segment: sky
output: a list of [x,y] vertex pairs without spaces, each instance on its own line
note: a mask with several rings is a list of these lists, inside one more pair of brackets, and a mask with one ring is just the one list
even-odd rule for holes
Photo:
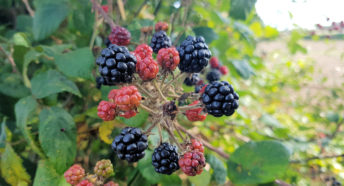
[[315,29],[315,24],[320,24],[323,26],[330,26],[333,22],[337,22],[344,21],[344,0],[279,0],[257,0],[256,6],[256,10],[258,14],[266,25],[272,26],[276,28],[281,31],[286,30],[292,29],[296,27],[299,27],[307,29]]

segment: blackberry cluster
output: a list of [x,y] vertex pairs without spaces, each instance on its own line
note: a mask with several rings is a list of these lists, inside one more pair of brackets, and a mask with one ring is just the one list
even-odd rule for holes
[[326,185],[337,186],[342,186],[342,184],[334,177],[327,177],[325,178],[325,182],[330,183]]
[[201,36],[194,37],[192,36],[188,36],[181,44],[177,49],[179,53],[180,57],[179,69],[183,72],[196,73],[201,72],[208,64],[209,59],[211,56],[211,52],[208,47],[203,37]]
[[114,44],[122,46],[126,46],[130,44],[131,35],[129,31],[125,28],[120,26],[116,26],[112,31],[109,36],[109,39],[112,44]]
[[203,171],[203,169],[206,165],[205,158],[202,152],[196,150],[194,151],[186,152],[179,160],[179,162],[178,162],[181,169],[186,175],[191,176],[195,176],[201,174]]
[[198,73],[193,73],[192,75],[188,77],[184,80],[184,84],[188,86],[192,86],[197,84],[201,79],[202,78],[200,78]]
[[220,80],[221,76],[221,72],[219,70],[213,69],[211,71],[207,73],[206,78],[209,82],[217,81]]
[[104,85],[113,85],[121,83],[129,83],[132,81],[133,73],[135,72],[136,64],[136,57],[130,53],[126,47],[119,46],[112,44],[106,48],[101,51],[101,55],[96,59],[96,63],[99,67],[99,72],[101,76],[97,78],[97,86]]
[[151,40],[150,47],[153,49],[154,53],[158,53],[159,50],[163,48],[168,48],[172,45],[171,42],[170,38],[167,35],[165,31],[161,31],[154,33]]
[[144,133],[143,135],[142,132],[139,128],[126,127],[121,131],[120,135],[116,136],[112,144],[112,149],[116,152],[118,157],[123,160],[127,160],[129,162],[137,162],[137,161],[145,156],[145,150],[146,150],[148,146],[147,137]]
[[93,186],[95,185],[88,180],[84,180],[82,181],[75,186]]
[[76,185],[77,184],[84,178],[85,174],[85,170],[78,164],[75,164],[69,168],[64,174],[66,181],[72,185]]
[[205,105],[207,112],[212,115],[216,117],[221,117],[222,115],[231,116],[239,106],[239,101],[238,103],[239,98],[238,94],[234,91],[233,87],[228,82],[222,81],[215,81],[207,85],[203,94],[202,95],[202,101]]
[[170,175],[171,174],[175,171],[179,169],[178,161],[179,159],[176,146],[171,145],[165,142],[166,143],[163,143],[158,147],[154,150],[154,152],[152,156],[152,163],[155,168],[155,171],[159,173],[164,174]]

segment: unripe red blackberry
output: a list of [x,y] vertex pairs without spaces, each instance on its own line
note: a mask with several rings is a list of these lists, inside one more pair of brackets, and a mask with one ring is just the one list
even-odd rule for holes
[[84,180],[82,181],[75,186],[93,186],[95,185],[88,180]]
[[151,57],[147,57],[143,59],[139,59],[136,65],[136,70],[140,77],[143,81],[148,81],[156,78],[157,75],[159,71],[159,67],[156,61]]
[[218,69],[220,66],[221,65],[217,57],[211,57],[209,61],[211,68],[213,68]]
[[152,57],[153,51],[153,49],[149,46],[146,44],[141,44],[137,46],[134,52],[136,56],[138,56],[142,59],[146,58],[147,57]]
[[171,71],[175,70],[178,65],[180,61],[180,59],[178,51],[173,47],[169,48],[164,48],[160,49],[157,56],[157,60],[159,64],[165,72],[166,71]]
[[79,183],[85,176],[85,171],[79,164],[75,164],[69,168],[64,174],[64,176],[67,182],[71,184],[71,185],[75,185]]
[[222,75],[227,75],[229,71],[227,66],[222,66],[219,68],[219,72],[220,71]]
[[206,165],[205,158],[202,152],[200,152],[196,150],[197,151],[191,151],[187,152],[180,158],[178,162],[181,169],[186,175],[191,176],[195,176],[202,173],[203,169],[205,166]]
[[137,112],[136,114],[136,111],[133,110],[127,111],[123,113],[121,113],[118,115],[127,119],[131,118],[132,117],[136,116]]
[[191,139],[191,143],[190,148],[192,150],[198,150],[198,151],[203,153],[204,152],[204,148],[203,144],[199,141],[195,139]]
[[106,183],[105,182],[104,186],[119,186],[119,184],[112,181],[110,181]]
[[113,166],[110,160],[104,159],[99,161],[98,161],[95,166],[94,169],[94,173],[98,176],[105,178],[108,178],[109,177],[114,173]]
[[105,101],[101,101],[98,106],[97,109],[98,112],[97,113],[98,116],[105,121],[110,121],[114,119],[116,115],[116,105],[114,103]]
[[131,35],[129,31],[125,28],[124,27],[116,26],[112,31],[110,35],[109,34],[109,39],[112,44],[115,44],[121,46],[126,46],[130,44]]
[[155,25],[155,32],[163,31],[167,32],[168,28],[168,23],[164,22],[157,22]]
[[[185,114],[189,121],[204,121],[206,119],[207,113],[203,113],[203,108],[194,108],[196,109],[191,109],[186,111]],[[190,105],[190,106],[194,105],[199,104],[199,102],[201,101],[197,100],[195,101],[191,104]]]
[[117,91],[114,98],[114,102],[116,105],[119,111],[126,112],[126,111],[135,110],[140,104],[141,99],[142,99],[141,95],[138,91],[138,89],[134,86],[126,86],[124,87],[123,87]]

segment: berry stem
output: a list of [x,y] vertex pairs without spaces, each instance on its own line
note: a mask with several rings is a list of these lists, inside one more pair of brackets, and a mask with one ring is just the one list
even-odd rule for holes
[[159,145],[162,144],[163,139],[162,138],[162,133],[161,124],[159,121],[158,125],[159,139]]
[[160,84],[160,89],[162,90],[164,83],[167,77],[167,73],[164,73],[163,76],[162,80]]
[[92,3],[93,9],[94,9],[99,12],[104,19],[109,25],[112,29],[115,28],[116,24],[114,22],[102,8],[96,0],[90,0]]
[[152,98],[154,97],[149,93],[150,92],[146,90],[146,89],[136,82],[133,84],[142,92],[143,92],[147,97]]
[[154,129],[158,122],[154,122],[144,133],[145,134],[149,134],[152,130],[153,129]]
[[150,113],[155,114],[156,116],[157,113],[147,106],[146,106],[141,103],[139,106],[143,109]]
[[164,127],[169,134],[170,137],[173,141],[178,147],[182,152],[184,150],[180,145],[175,137],[173,133],[169,127],[169,125],[165,119],[164,121],[165,123]]
[[176,126],[174,122],[172,124],[173,128],[177,131],[178,135],[182,138],[182,141],[186,141],[186,140],[183,135],[182,135],[180,131]]
[[164,101],[168,101],[166,97],[165,97],[161,91],[161,90],[158,86],[155,79],[154,78],[153,83],[154,87],[156,88],[160,96]]
[[217,148],[213,146],[208,142],[203,139],[196,136],[191,133],[186,129],[178,123],[177,122],[175,123],[177,128],[178,128],[188,135],[192,138],[194,138],[202,142],[204,145],[205,146],[209,149],[215,152],[221,156],[222,157],[226,159],[229,159],[229,155],[222,150],[223,149]]
[[178,107],[178,110],[182,112],[189,110],[198,108],[202,108],[202,104],[195,104],[197,105],[186,106]]
[[185,79],[188,75],[189,77],[189,73],[184,73],[182,72],[179,74],[173,79],[166,84],[162,90],[163,93],[167,87],[168,88],[172,83],[173,83],[177,81],[178,79],[183,78]]

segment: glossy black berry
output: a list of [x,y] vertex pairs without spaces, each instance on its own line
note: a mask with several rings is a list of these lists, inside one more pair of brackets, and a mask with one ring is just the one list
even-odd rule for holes
[[114,44],[110,44],[109,46],[101,51],[101,55],[96,59],[96,63],[99,67],[98,69],[102,79],[97,80],[97,85],[99,81],[104,85],[115,85],[121,83],[129,83],[132,81],[133,73],[135,72],[136,64],[136,59],[134,55],[130,54],[127,48],[122,46],[118,46]]
[[220,117],[224,115],[228,116],[232,115],[239,106],[239,101],[238,103],[239,98],[238,94],[234,91],[233,87],[228,82],[222,81],[214,81],[207,85],[203,94],[202,95],[201,99],[205,106],[208,113],[216,117]]
[[152,157],[152,163],[154,167],[156,172],[163,174],[167,174],[169,175],[179,169],[178,161],[179,159],[176,146],[171,145],[168,143],[162,143],[161,145],[154,150]]
[[199,93],[201,90],[205,85],[206,84],[199,84],[201,85],[196,85],[195,88],[195,93]]
[[185,79],[184,82],[185,85],[190,86],[196,85],[200,80],[199,74],[197,73],[195,73]]
[[188,36],[181,44],[177,49],[179,53],[180,57],[179,69],[183,72],[196,73],[201,72],[208,64],[209,59],[211,56],[211,52],[208,47],[203,37],[201,36],[196,37],[190,36]]
[[113,142],[112,143],[112,149],[116,152],[118,157],[123,160],[127,160],[129,162],[137,162],[137,161],[145,156],[145,150],[147,149],[148,145],[147,136],[139,129],[138,128],[126,127],[121,131],[120,135],[116,136]]
[[168,48],[172,45],[171,42],[170,38],[167,35],[165,31],[161,31],[154,33],[151,40],[150,47],[153,49],[154,53],[158,53],[158,51],[162,48]]
[[221,76],[221,74],[219,70],[214,69],[212,70],[211,71],[207,73],[206,78],[209,82],[217,81],[220,80]]

